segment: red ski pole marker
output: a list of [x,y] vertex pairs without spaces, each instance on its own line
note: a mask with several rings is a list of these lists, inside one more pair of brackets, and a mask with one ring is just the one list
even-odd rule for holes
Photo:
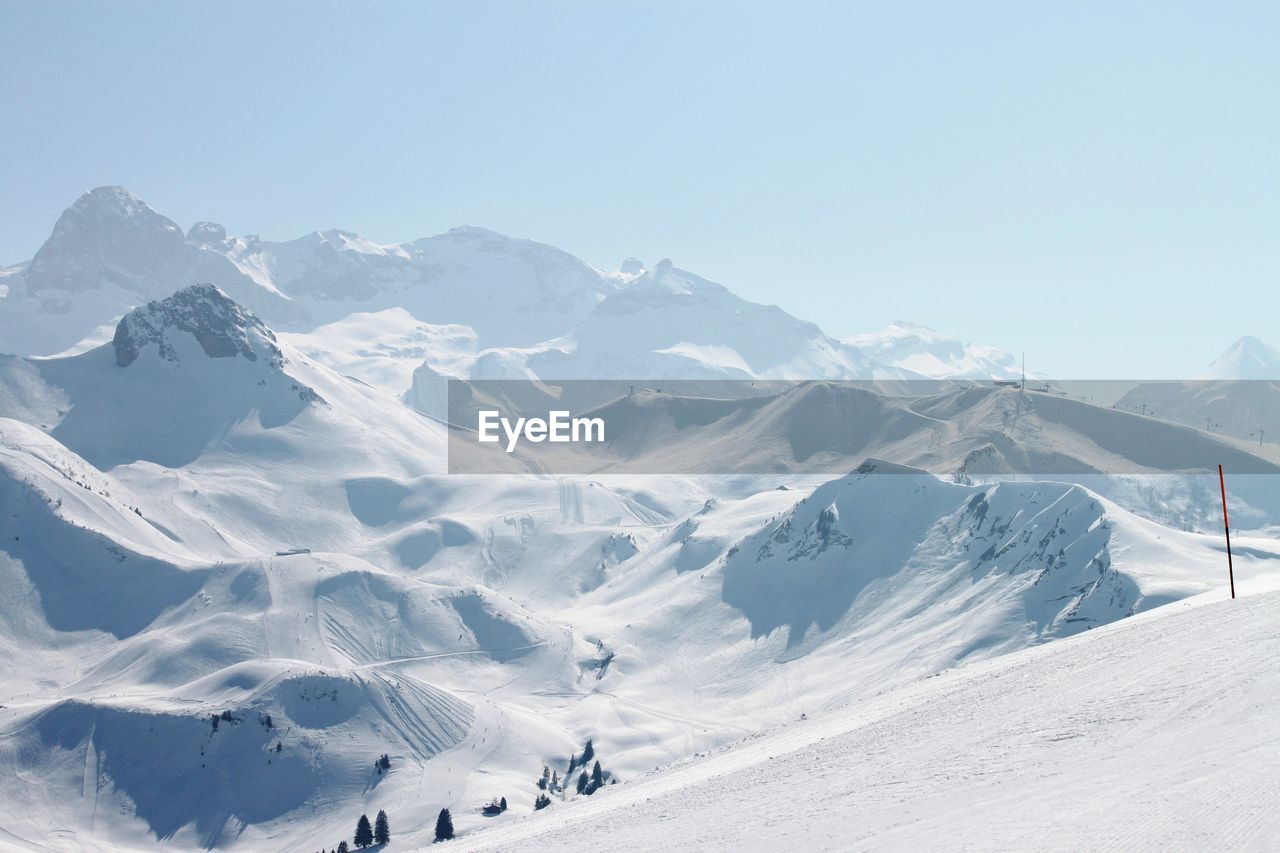
[[1218,465],[1223,511],[1224,527],[1224,531],[1226,539],[1226,548],[1228,559],[1229,579],[1231,598],[1235,598],[1234,582],[1229,525],[1225,489],[1225,480],[1222,466]]

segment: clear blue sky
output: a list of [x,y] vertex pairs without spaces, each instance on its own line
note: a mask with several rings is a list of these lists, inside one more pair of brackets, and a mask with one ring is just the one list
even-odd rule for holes
[[607,268],[631,253],[651,262],[665,256],[756,301],[776,303],[838,336],[873,330],[899,317],[1027,354],[1029,366],[1061,376],[1167,376],[1194,374],[1242,333],[1280,341],[1280,71],[1280,6],[1274,3],[867,3],[557,2],[355,3],[72,3],[5,0],[1,5],[0,262],[13,263],[33,254],[61,210],[87,187],[122,183],[184,227],[202,218],[277,240],[337,225],[385,242],[429,235],[466,222],[549,242]]

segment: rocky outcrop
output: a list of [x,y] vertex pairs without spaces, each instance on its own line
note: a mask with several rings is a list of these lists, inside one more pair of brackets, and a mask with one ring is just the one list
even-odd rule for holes
[[118,324],[113,342],[117,364],[122,367],[132,364],[147,346],[155,345],[161,358],[170,361],[178,361],[178,352],[172,337],[175,332],[191,334],[209,358],[228,358],[241,356],[250,361],[262,359],[273,368],[282,368],[285,360],[272,331],[213,284],[189,286],[162,300],[154,301],[127,314]]

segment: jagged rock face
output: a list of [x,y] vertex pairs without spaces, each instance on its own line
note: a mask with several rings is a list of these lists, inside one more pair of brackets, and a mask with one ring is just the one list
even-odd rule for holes
[[36,254],[24,274],[26,289],[32,296],[48,289],[75,292],[100,287],[104,282],[147,295],[159,295],[169,290],[180,280],[186,265],[186,241],[178,226],[120,187],[101,187],[83,195],[61,215],[51,235]]
[[126,315],[118,324],[113,342],[118,366],[125,367],[133,363],[148,345],[155,344],[160,356],[169,361],[177,361],[177,354],[170,336],[174,331],[192,334],[209,358],[227,358],[241,356],[255,362],[261,356],[272,368],[281,369],[285,361],[274,334],[255,316],[244,309],[214,285],[192,285],[163,300],[155,301]]
[[1008,618],[994,622],[983,642],[998,645],[1021,633],[1042,638],[1068,635],[1130,615],[1142,600],[1136,582],[1112,567],[1111,528],[1101,503],[1080,487],[1053,483],[1004,483],[987,487],[971,487],[945,482],[902,466],[877,461],[863,465],[851,476],[826,484],[732,550],[725,561],[724,601],[745,613],[756,637],[787,625],[789,645],[798,645],[814,625],[820,633],[831,629],[849,614],[876,608],[881,589],[909,586],[919,600],[943,601],[957,590],[973,587],[1008,610]]

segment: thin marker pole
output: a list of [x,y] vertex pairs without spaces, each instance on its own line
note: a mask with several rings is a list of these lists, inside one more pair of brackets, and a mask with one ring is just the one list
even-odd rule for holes
[[1220,481],[1220,486],[1222,499],[1224,523],[1228,561],[1231,598],[1235,599],[1234,581],[1228,517],[1225,490],[1225,480],[1222,465],[1218,466]]

